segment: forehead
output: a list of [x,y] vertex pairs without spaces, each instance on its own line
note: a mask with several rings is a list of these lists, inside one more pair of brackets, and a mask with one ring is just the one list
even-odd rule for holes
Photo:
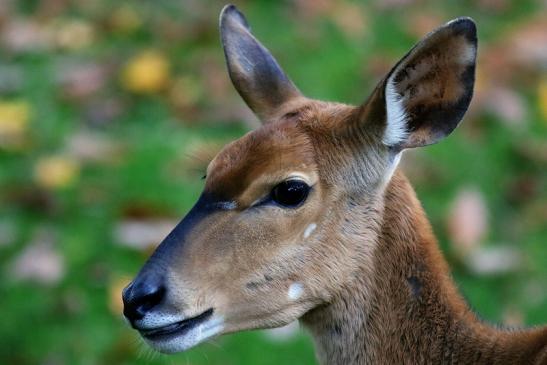
[[313,145],[303,127],[293,120],[285,120],[265,125],[258,129],[227,145],[215,158],[209,165],[207,173],[208,177],[205,189],[224,198],[232,198],[239,195],[246,186],[259,179],[270,179],[273,183],[286,177],[286,174],[294,172],[306,172],[315,169]]

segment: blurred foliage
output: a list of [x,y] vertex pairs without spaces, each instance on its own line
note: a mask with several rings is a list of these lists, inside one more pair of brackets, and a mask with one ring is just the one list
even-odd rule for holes
[[[186,353],[168,357],[151,353],[121,318],[120,291],[161,238],[194,203],[202,186],[201,176],[208,161],[222,145],[258,124],[229,84],[218,39],[217,18],[223,3],[218,1],[3,0],[0,4],[0,270],[0,364],[314,364],[312,340],[300,332],[251,332],[223,337]],[[328,0],[246,1],[234,1],[247,14],[256,35],[271,49],[302,91],[311,97],[357,103],[363,101],[380,77],[424,34],[451,18],[466,14],[478,23],[480,42],[476,93],[466,120],[456,133],[441,144],[406,154],[403,163],[430,217],[456,279],[471,306],[487,320],[514,325],[532,325],[547,321],[547,29],[546,2],[539,0],[490,0],[434,2],[411,0],[332,1]]]

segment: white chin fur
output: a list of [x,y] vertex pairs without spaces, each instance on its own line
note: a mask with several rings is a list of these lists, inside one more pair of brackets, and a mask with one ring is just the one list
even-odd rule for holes
[[151,340],[144,338],[147,344],[157,351],[164,353],[173,353],[185,351],[221,333],[224,327],[222,317],[218,316],[213,316],[208,320],[193,328],[181,335],[159,340]]

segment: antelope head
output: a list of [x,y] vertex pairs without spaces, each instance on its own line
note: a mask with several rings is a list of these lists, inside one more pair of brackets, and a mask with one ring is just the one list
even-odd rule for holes
[[159,246],[130,285],[123,291],[124,313],[131,324],[153,348],[166,353],[185,350],[211,337],[236,331],[276,327],[288,324],[317,307],[326,305],[343,288],[358,280],[365,283],[362,295],[366,295],[366,278],[356,277],[357,268],[366,267],[373,255],[382,218],[384,191],[404,149],[434,143],[451,133],[460,121],[470,102],[473,87],[476,50],[476,33],[474,23],[468,18],[457,19],[429,34],[403,57],[378,85],[366,102],[358,106],[312,100],[303,96],[282,70],[271,54],[251,33],[246,18],[232,5],[223,8],[220,18],[220,32],[230,78],[238,92],[264,125],[227,145],[208,165],[204,190],[192,209]]

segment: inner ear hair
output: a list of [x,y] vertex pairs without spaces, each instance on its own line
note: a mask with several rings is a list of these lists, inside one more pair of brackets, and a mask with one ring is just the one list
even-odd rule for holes
[[401,149],[427,145],[435,143],[452,132],[460,122],[469,105],[473,91],[477,45],[476,29],[472,20],[468,18],[459,18],[432,32],[413,48],[396,65],[387,76],[384,83],[385,109],[385,130],[383,136],[383,144]]

